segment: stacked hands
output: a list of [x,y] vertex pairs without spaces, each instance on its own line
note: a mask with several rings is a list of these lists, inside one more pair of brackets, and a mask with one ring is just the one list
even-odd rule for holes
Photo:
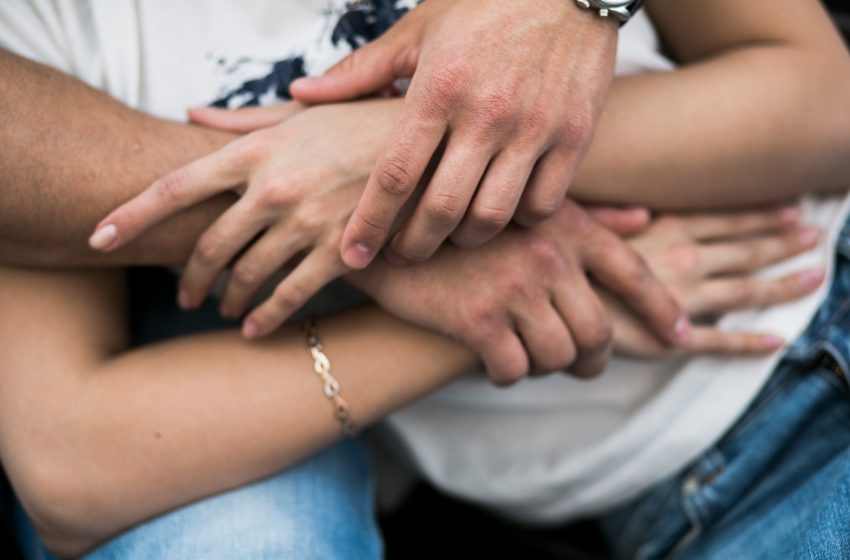
[[[752,273],[815,246],[819,232],[801,225],[796,207],[747,212],[650,217],[644,209],[585,208],[566,198],[555,215],[529,228],[512,226],[476,249],[444,244],[429,261],[400,267],[381,257],[360,271],[344,264],[340,249],[344,228],[358,205],[384,139],[388,136],[402,107],[399,99],[377,99],[311,107],[293,104],[236,111],[202,109],[191,112],[193,121],[241,131],[262,126],[219,150],[165,176],[103,219],[92,238],[94,248],[111,251],[131,242],[149,228],[177,212],[229,189],[241,198],[201,236],[180,280],[179,304],[186,309],[200,305],[216,279],[230,266],[232,271],[221,302],[221,313],[236,318],[246,311],[260,289],[276,271],[291,265],[292,271],[244,320],[243,333],[250,338],[268,335],[329,281],[342,276],[371,296],[380,305],[401,318],[454,337],[479,352],[493,382],[505,386],[533,371],[567,370],[583,378],[601,372],[612,350],[643,357],[704,353],[761,354],[777,350],[784,342],[768,334],[724,332],[712,326],[691,325],[690,320],[736,309],[765,306],[797,298],[815,289],[823,280],[822,270],[809,270],[779,279],[760,279]],[[417,198],[412,196],[396,220],[395,230],[410,216]]]
[[[243,334],[250,339],[270,334],[330,280],[343,276],[396,316],[454,337],[479,352],[493,382],[505,386],[533,371],[567,370],[582,377],[600,373],[613,350],[650,358],[680,353],[760,354],[776,350],[783,342],[767,334],[722,332],[711,326],[692,326],[690,320],[734,309],[775,304],[809,293],[823,281],[823,272],[815,269],[777,280],[759,280],[752,273],[816,245],[819,232],[801,226],[796,208],[784,208],[746,213],[650,217],[645,209],[585,209],[564,195],[588,147],[613,74],[617,25],[559,0],[492,3],[487,0],[431,0],[410,11],[382,37],[349,55],[322,77],[295,80],[290,91],[299,101],[266,108],[190,110],[193,122],[246,134],[222,149],[165,176],[101,221],[89,243],[97,250],[113,250],[126,245],[160,221],[227,190],[237,193],[239,200],[200,237],[182,275],[178,300],[185,310],[199,306],[227,267],[232,269],[221,303],[221,314],[232,319],[243,315],[276,270],[292,268],[282,283],[244,319]],[[412,77],[406,98],[341,102],[385,90],[399,77]],[[580,60],[582,64],[564,72],[562,60]],[[545,17],[527,18],[529,10],[545,10]],[[502,44],[510,32],[510,50]]]

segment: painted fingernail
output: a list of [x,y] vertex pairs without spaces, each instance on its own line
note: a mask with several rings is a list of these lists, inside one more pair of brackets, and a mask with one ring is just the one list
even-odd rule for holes
[[803,271],[798,274],[798,280],[803,286],[811,288],[818,286],[823,280],[825,276],[825,271],[822,269],[812,269]]
[[242,333],[245,338],[256,338],[259,333],[259,328],[257,324],[251,320],[247,320],[243,326]]
[[771,335],[761,335],[761,342],[765,348],[774,349],[778,349],[785,345],[785,340],[782,338],[777,336]]
[[806,228],[802,229],[799,233],[799,238],[800,242],[806,245],[812,244],[818,240],[820,236],[819,230],[812,228]]
[[796,222],[800,219],[801,215],[799,208],[795,206],[792,206],[781,209],[778,214],[781,221],[785,223],[792,223]]
[[183,310],[191,310],[194,306],[194,302],[192,297],[188,291],[184,289],[180,289],[178,292],[177,302],[179,307]]
[[117,227],[113,224],[109,224],[96,230],[91,236],[88,241],[91,248],[100,251],[108,249],[117,239]]
[[677,321],[674,327],[674,333],[676,342],[681,343],[685,343],[690,339],[691,335],[691,328],[690,323],[686,317],[682,315]]
[[347,249],[343,255],[343,259],[346,265],[355,269],[361,269],[366,267],[371,261],[374,255],[374,251],[362,242],[356,242]]

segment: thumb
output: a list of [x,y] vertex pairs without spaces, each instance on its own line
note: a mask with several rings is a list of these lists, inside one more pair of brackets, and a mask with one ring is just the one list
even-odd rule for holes
[[357,98],[376,93],[392,85],[396,79],[412,76],[418,60],[419,45],[411,45],[407,39],[407,35],[401,32],[393,34],[391,29],[387,34],[353,52],[325,72],[322,76],[299,78],[290,84],[290,93],[292,97],[308,104],[333,102]]
[[269,106],[255,107],[249,107],[233,110],[210,107],[189,108],[188,115],[190,122],[212,128],[240,133],[245,133],[279,124],[305,108],[301,102],[293,101]]
[[641,207],[620,208],[614,207],[601,207],[592,207],[587,209],[588,213],[599,223],[618,235],[623,236],[630,236],[639,233],[648,227],[650,220],[650,214],[647,208]]

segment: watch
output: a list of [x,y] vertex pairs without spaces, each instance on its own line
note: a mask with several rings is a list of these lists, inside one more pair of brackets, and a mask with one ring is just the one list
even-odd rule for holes
[[601,17],[614,17],[623,25],[639,10],[643,3],[643,0],[575,0],[578,5],[582,8],[596,10]]

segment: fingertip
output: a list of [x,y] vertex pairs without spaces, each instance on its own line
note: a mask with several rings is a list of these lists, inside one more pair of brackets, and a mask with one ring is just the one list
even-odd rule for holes
[[107,251],[117,246],[117,225],[110,223],[108,224],[97,228],[93,234],[88,238],[88,243],[91,248],[98,251]]
[[773,335],[768,334],[760,336],[760,340],[763,348],[768,351],[774,351],[780,349],[784,346],[786,342],[784,338]]
[[254,339],[258,338],[260,334],[260,330],[258,325],[255,321],[251,319],[247,319],[243,324],[242,331],[242,336],[247,339]]
[[682,345],[686,344],[691,340],[692,334],[692,327],[690,322],[686,316],[681,315],[674,324],[673,333],[673,340],[675,344]]
[[825,278],[825,270],[821,268],[816,268],[814,269],[806,270],[799,273],[797,277],[799,282],[806,288],[813,289],[819,286]]
[[376,252],[369,246],[362,242],[352,242],[342,253],[342,259],[347,267],[358,270],[365,268],[371,263],[375,256]]

